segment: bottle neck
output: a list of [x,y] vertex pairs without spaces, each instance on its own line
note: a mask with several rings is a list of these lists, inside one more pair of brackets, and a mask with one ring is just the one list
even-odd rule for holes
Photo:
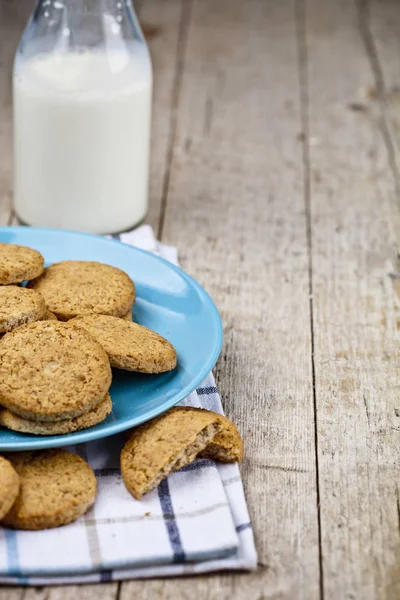
[[79,13],[84,14],[117,14],[126,12],[127,10],[134,13],[134,9],[131,0],[37,0],[35,12],[45,12],[49,13],[54,11],[59,12],[66,11],[69,13],[73,12],[75,14]]
[[132,2],[131,0],[37,0],[36,7],[45,9],[55,8],[61,10],[64,8],[73,8],[77,9],[79,8],[83,11],[89,11],[93,10],[126,8],[127,7],[133,9]]
[[131,0],[38,0],[31,22],[36,25],[42,36],[49,35],[61,35],[60,41],[63,47],[90,47],[104,42],[111,44],[119,39],[144,41],[138,20],[133,9]]

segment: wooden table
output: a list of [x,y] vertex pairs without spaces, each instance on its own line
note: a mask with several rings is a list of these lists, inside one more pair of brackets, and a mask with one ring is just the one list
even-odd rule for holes
[[[400,356],[400,212],[400,4],[395,0],[353,2],[346,0],[147,0],[140,3],[140,19],[147,26],[155,73],[155,93],[150,212],[147,218],[163,241],[179,246],[183,266],[203,284],[217,302],[225,326],[225,344],[215,371],[227,414],[238,424],[246,442],[246,455],[242,471],[259,553],[259,570],[252,574],[224,574],[200,577],[47,589],[2,588],[0,600],[30,600],[227,599],[400,599],[400,415],[399,378]],[[9,75],[14,48],[32,4],[26,0],[1,1],[0,140],[0,217],[3,224],[11,221],[11,117]]]

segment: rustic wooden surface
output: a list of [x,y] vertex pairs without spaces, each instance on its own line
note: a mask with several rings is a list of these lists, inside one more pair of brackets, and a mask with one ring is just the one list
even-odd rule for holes
[[[164,241],[179,246],[183,266],[210,291],[221,311],[225,329],[225,345],[215,371],[227,414],[236,421],[247,443],[242,472],[259,553],[259,570],[252,574],[224,574],[191,578],[40,589],[1,588],[0,600],[67,600],[190,599],[371,599],[394,600],[400,598],[400,402],[399,397],[400,331],[400,5],[396,0],[364,1],[334,0],[142,0],[139,17],[147,27],[155,74],[155,85],[150,222]],[[0,0],[0,222],[12,220],[10,71],[13,52],[32,3],[27,0]]]

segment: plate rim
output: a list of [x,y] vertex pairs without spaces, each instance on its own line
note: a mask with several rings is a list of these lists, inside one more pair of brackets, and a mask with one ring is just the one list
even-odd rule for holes
[[131,251],[137,252],[161,263],[166,267],[173,270],[197,290],[202,297],[206,299],[212,312],[214,323],[216,327],[216,340],[214,348],[207,361],[206,365],[191,382],[170,399],[164,402],[160,408],[156,407],[148,411],[145,418],[138,417],[130,419],[129,424],[110,423],[106,432],[88,429],[68,434],[59,435],[55,440],[53,436],[38,436],[30,440],[23,438],[11,444],[3,444],[0,440],[0,452],[7,452],[37,449],[56,448],[98,440],[107,438],[137,426],[158,416],[177,404],[195,390],[211,371],[215,365],[221,353],[223,342],[223,326],[219,312],[213,300],[206,290],[190,275],[180,267],[157,255],[117,239],[94,234],[65,229],[23,226],[0,226],[0,237],[3,232],[12,232],[31,231],[39,233],[67,234],[97,240],[111,245],[122,246]]

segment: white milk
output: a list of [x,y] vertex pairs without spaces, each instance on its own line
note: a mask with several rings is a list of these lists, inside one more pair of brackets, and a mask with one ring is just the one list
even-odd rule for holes
[[150,59],[145,48],[138,44],[132,51],[91,52],[42,55],[16,63],[14,74],[14,200],[16,212],[20,219],[30,225],[73,229],[96,233],[114,233],[133,226],[143,219],[147,210],[149,150],[152,87]]

